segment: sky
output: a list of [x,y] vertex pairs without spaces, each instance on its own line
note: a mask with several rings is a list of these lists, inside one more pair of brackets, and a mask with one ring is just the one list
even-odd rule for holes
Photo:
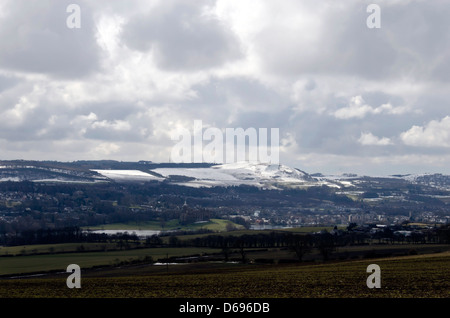
[[[156,162],[168,162],[174,145],[173,135],[187,129],[191,131],[195,120],[201,120],[204,128],[279,128],[279,162],[311,173],[381,175],[417,173],[450,173],[450,6],[448,1],[432,0],[339,1],[331,0],[197,0],[193,1],[173,0],[150,1],[136,0],[1,0],[0,8],[0,159],[54,160],[65,161],[109,159],[123,161],[150,160]],[[367,10],[370,4],[377,4],[379,11]],[[369,27],[368,20],[378,22],[377,27]],[[75,3],[78,9],[69,9]]]

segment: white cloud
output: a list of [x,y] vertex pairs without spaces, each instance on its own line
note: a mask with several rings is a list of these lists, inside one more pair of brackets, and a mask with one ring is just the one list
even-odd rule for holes
[[384,137],[380,138],[376,136],[369,132],[367,133],[362,132],[360,137],[358,140],[359,143],[366,146],[368,145],[383,146],[390,145],[394,143],[389,139],[391,138]]
[[112,154],[116,153],[120,150],[120,146],[114,143],[101,143],[95,148],[94,153],[96,155],[104,156],[108,156]]
[[434,147],[450,147],[450,116],[446,116],[439,121],[434,119],[423,126],[419,126],[415,125],[405,132],[401,133],[400,137],[403,142],[407,145],[413,146]]
[[110,129],[118,131],[127,131],[131,130],[131,126],[129,122],[122,120],[115,120],[112,122],[108,122],[110,121],[102,120],[104,121],[99,121],[95,122],[92,124],[92,128],[101,128]]
[[373,108],[370,106],[364,103],[364,101],[361,96],[356,96],[351,98],[351,100],[350,104],[346,107],[341,108],[333,113],[336,118],[345,119],[347,119],[356,117],[357,118],[361,118],[365,117],[367,113],[373,112]]
[[363,118],[369,114],[388,114],[397,115],[402,114],[408,111],[408,107],[403,106],[397,107],[392,106],[389,102],[378,107],[373,107],[367,104],[362,97],[363,96],[358,95],[351,98],[351,100],[348,106],[339,109],[332,114],[337,118],[342,119],[359,118]]

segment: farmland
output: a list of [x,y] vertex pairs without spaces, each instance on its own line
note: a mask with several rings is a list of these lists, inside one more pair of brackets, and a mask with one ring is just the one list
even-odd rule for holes
[[[364,237],[360,239],[347,230],[319,228],[300,228],[279,230],[239,230],[224,232],[190,234],[174,233],[166,236],[142,238],[129,236],[97,237],[99,241],[91,242],[40,244],[16,246],[4,246],[0,248],[0,297],[17,298],[174,298],[285,298],[374,298],[449,297],[450,249],[449,244],[421,242],[412,240],[387,243],[377,238]],[[365,285],[368,275],[366,271],[368,264],[378,264],[381,269],[382,288],[370,289]],[[81,289],[69,289],[65,281],[69,275],[65,270],[70,263],[81,266]],[[226,223],[212,220],[208,225],[226,227]]]
[[227,225],[233,227],[237,229],[243,229],[243,226],[234,223],[228,220],[220,219],[210,219],[210,220],[202,222],[193,223],[188,225],[181,225],[178,220],[170,220],[166,222],[154,221],[138,222],[134,222],[118,223],[96,226],[86,227],[86,229],[91,230],[120,230],[124,231],[143,230],[152,230],[156,231],[169,230],[188,230],[205,229],[213,231],[224,231],[227,229]]
[[[450,297],[450,284],[448,278],[450,274],[450,252],[363,260],[358,260],[317,264],[276,264],[264,265],[216,263],[212,264],[195,264],[160,266],[143,265],[125,266],[118,269],[89,270],[82,273],[82,289],[68,289],[66,285],[67,274],[56,274],[41,278],[15,279],[1,280],[0,285],[0,297],[82,297],[109,298],[113,297],[156,298],[217,298],[289,298],[368,297],[393,298]],[[377,263],[381,269],[381,289],[369,289],[366,285],[367,274],[366,269],[370,263]]]
[[[0,258],[0,275],[15,275],[59,271],[64,271],[69,264],[77,264],[83,268],[115,266],[127,263],[133,263],[142,262],[164,258],[168,255],[172,257],[180,257],[184,256],[218,252],[216,249],[200,248],[164,248],[150,249],[143,248],[139,249],[104,251],[81,252],[69,253],[55,253],[39,255],[35,255],[8,257]],[[63,248],[56,244],[51,247],[55,250]],[[64,244],[67,251],[71,246],[68,244]],[[96,247],[91,244],[91,248]]]

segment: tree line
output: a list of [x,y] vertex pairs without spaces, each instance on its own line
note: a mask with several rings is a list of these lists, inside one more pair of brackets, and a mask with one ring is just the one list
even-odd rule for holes
[[136,234],[126,232],[114,234],[94,233],[88,231],[84,231],[80,228],[76,226],[71,227],[67,227],[55,229],[47,229],[27,230],[10,235],[3,233],[0,237],[0,245],[7,246],[27,245],[46,244],[75,243],[102,243],[115,241],[134,242],[139,242],[140,240]]
[[[238,235],[228,235],[212,234],[195,238],[188,240],[180,240],[175,236],[169,241],[172,246],[186,246],[205,247],[221,249],[226,257],[228,252],[233,249],[237,249],[245,259],[245,249],[258,248],[288,248],[295,253],[299,261],[303,260],[304,255],[310,252],[314,249],[319,251],[324,260],[328,260],[331,253],[339,247],[366,244],[370,242],[375,243],[381,243],[382,233],[378,233],[358,232],[351,229],[338,231],[335,229],[331,232],[325,231],[304,234],[285,232],[277,232],[261,233]],[[413,235],[407,237],[396,235],[388,228],[385,232],[387,236],[382,243],[391,244],[399,243],[420,244],[430,243],[435,244],[450,244],[450,225],[446,225],[423,233],[413,233]]]

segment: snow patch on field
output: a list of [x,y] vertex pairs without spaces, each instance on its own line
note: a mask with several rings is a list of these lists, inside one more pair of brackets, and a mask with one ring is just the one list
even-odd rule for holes
[[92,170],[108,178],[115,180],[140,180],[144,181],[149,180],[162,180],[164,179],[139,170]]

